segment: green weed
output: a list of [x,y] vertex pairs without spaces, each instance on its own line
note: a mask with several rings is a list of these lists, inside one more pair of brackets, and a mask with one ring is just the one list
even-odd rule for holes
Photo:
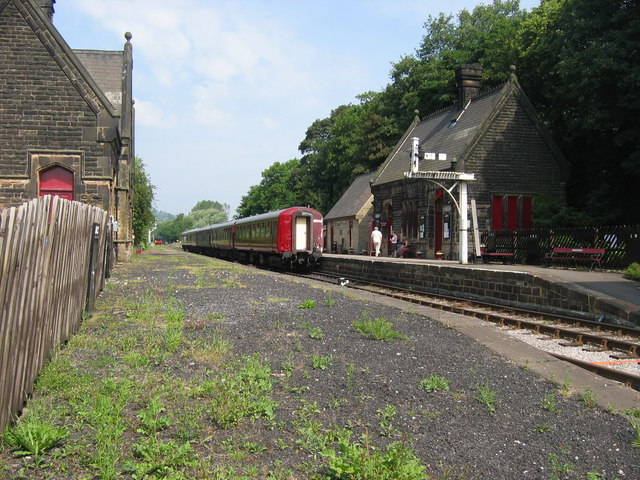
[[448,381],[444,377],[435,375],[431,375],[430,377],[421,380],[420,383],[421,388],[423,388],[425,392],[444,391],[448,391],[449,389]]
[[26,415],[25,417],[21,417],[17,423],[6,432],[6,441],[15,449],[13,453],[20,456],[24,456],[31,455],[35,457],[36,463],[40,463],[42,454],[56,445],[57,443],[68,435],[67,429],[62,428],[58,428],[51,424],[31,415]]
[[581,398],[583,402],[588,409],[591,409],[597,406],[597,400],[592,390],[591,389],[587,389],[581,396]]
[[550,412],[554,412],[556,409],[556,397],[555,393],[550,393],[545,395],[542,401],[540,402],[540,406],[544,408],[546,410]]
[[298,304],[298,308],[303,309],[312,309],[317,307],[315,301],[311,300],[306,300],[299,305]]
[[312,368],[315,369],[325,370],[329,368],[333,363],[333,357],[330,355],[326,356],[318,355],[311,355],[311,360]]
[[368,312],[364,310],[360,321],[356,321],[352,323],[352,326],[366,337],[376,340],[390,341],[396,339],[405,339],[407,337],[393,329],[393,323],[383,318],[377,318],[371,321],[368,317]]
[[341,480],[339,479],[362,480],[372,479],[381,480],[424,480],[428,478],[425,472],[425,468],[416,457],[405,441],[392,443],[387,447],[385,452],[378,451],[374,446],[370,445],[368,435],[364,435],[361,442],[350,442],[350,431],[340,437],[338,444],[338,451],[328,449],[320,453],[328,461],[327,472],[327,479]]
[[244,363],[234,367],[238,370],[234,372],[232,366],[226,369],[216,378],[217,390],[217,395],[211,400],[208,411],[213,421],[222,428],[230,428],[238,424],[241,419],[248,417],[257,418],[263,416],[269,418],[273,417],[277,404],[270,396],[272,389],[271,370],[268,364],[262,361],[256,356],[244,358]]
[[380,435],[384,437],[391,437],[397,434],[397,430],[393,426],[393,422],[397,413],[396,408],[392,405],[387,404],[384,409],[380,409],[376,410],[376,414],[379,418]]
[[478,395],[474,398],[486,406],[489,413],[495,413],[496,409],[496,405],[499,401],[496,393],[487,383],[478,385]]
[[334,305],[335,304],[335,300],[333,297],[333,292],[331,291],[329,291],[325,300],[325,305],[328,307],[330,307]]

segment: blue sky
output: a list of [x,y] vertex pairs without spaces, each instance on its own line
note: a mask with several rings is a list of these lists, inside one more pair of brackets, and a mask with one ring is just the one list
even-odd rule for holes
[[[424,22],[442,12],[455,14],[464,8],[471,10],[482,1],[468,0],[322,0],[111,0],[104,2],[81,0],[56,0],[54,24],[73,49],[122,50],[125,32],[131,31],[134,56],[134,97],[136,104],[136,154],[143,159],[152,184],[156,185],[156,207],[169,213],[188,213],[200,199],[230,204],[232,215],[249,188],[261,181],[261,172],[274,163],[301,157],[297,148],[314,119],[327,118],[334,107],[357,102],[356,95],[372,90],[379,91],[388,83],[391,64],[415,52],[424,34]],[[530,9],[539,5],[540,0],[521,0],[520,7]]]

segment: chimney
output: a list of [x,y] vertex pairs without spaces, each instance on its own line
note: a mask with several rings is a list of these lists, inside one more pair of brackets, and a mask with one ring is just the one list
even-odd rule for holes
[[53,23],[54,5],[56,0],[37,0],[37,2],[40,7],[45,14],[49,19]]
[[475,97],[480,93],[483,68],[478,64],[464,64],[456,70],[455,75],[456,83],[458,91],[458,109],[464,109],[471,98]]

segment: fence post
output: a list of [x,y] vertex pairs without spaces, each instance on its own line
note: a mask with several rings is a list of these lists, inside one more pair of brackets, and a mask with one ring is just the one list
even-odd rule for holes
[[96,267],[98,259],[100,232],[100,225],[97,223],[93,223],[91,233],[88,273],[88,282],[86,303],[85,312],[90,313],[93,311],[95,302],[95,289],[96,281],[95,277],[96,273]]

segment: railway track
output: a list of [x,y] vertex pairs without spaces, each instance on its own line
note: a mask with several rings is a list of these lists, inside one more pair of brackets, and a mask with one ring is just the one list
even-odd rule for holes
[[[562,355],[555,352],[547,352],[557,358],[569,362],[596,373],[601,376],[623,383],[636,390],[640,390],[640,375],[621,369],[626,365],[640,363],[640,329],[607,323],[602,316],[598,322],[582,318],[512,307],[436,294],[420,293],[412,290],[360,281],[349,281],[337,276],[314,272],[303,277],[334,284],[343,284],[347,287],[375,293],[432,308],[459,314],[494,323],[511,329],[526,330],[542,336],[547,339],[559,341],[560,345],[568,348],[568,355]],[[606,352],[611,360],[595,362],[586,361],[570,353],[572,349],[597,353]]]

